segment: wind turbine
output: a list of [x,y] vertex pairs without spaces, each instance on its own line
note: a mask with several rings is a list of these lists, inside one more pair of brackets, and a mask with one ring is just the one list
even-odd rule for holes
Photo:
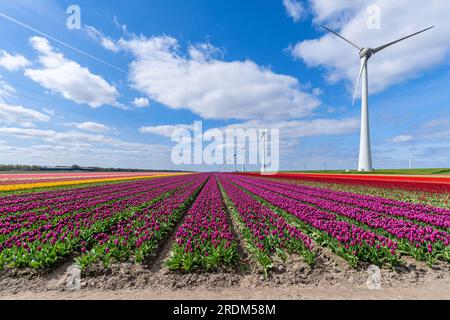
[[261,134],[261,140],[263,140],[263,161],[261,171],[261,173],[265,173],[266,171],[266,160],[267,142],[267,130],[263,130]]
[[241,147],[242,152],[243,150],[244,156],[244,160],[242,164],[242,172],[245,172],[245,166],[247,155],[246,151],[246,147],[244,146],[245,147]]
[[408,165],[409,169],[412,169],[412,165],[413,157],[411,154],[409,157],[409,167]]
[[399,42],[424,32],[434,27],[434,26],[425,29],[375,48],[361,47],[334,31],[324,26],[321,27],[334,34],[354,47],[359,51],[359,54],[361,65],[353,98],[353,104],[355,102],[358,88],[362,78],[361,112],[361,121],[360,144],[358,168],[358,171],[373,171],[372,162],[370,140],[369,124],[368,103],[368,60],[374,55],[388,47]]
[[233,164],[231,162],[231,158],[230,158],[226,160],[225,165],[225,171],[227,172],[231,172],[233,171],[232,167],[233,169]]

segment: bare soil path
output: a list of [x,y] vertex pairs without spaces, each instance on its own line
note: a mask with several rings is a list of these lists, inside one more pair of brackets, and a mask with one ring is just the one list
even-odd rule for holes
[[[210,273],[188,273],[172,272],[165,268],[124,263],[112,265],[108,270],[95,269],[80,276],[81,289],[73,291],[68,285],[73,265],[69,261],[49,274],[39,274],[32,271],[23,271],[19,273],[0,273],[0,299],[182,299],[220,299],[394,299],[450,299],[450,264],[442,262],[430,268],[425,264],[406,258],[406,265],[395,271],[386,267],[377,271],[379,289],[370,289],[370,281],[374,275],[370,266],[358,269],[351,268],[339,257],[325,249],[320,252],[315,267],[310,267],[297,256],[291,256],[286,263],[279,263],[271,272],[267,280],[258,272],[237,272],[233,270]],[[162,257],[167,256],[163,250]],[[160,258],[159,264],[165,260]]]

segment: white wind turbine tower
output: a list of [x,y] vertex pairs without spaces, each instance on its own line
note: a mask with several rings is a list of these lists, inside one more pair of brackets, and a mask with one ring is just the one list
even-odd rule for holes
[[412,165],[413,157],[411,154],[409,157],[409,169],[412,169]]
[[322,25],[322,27],[347,42],[358,50],[361,63],[361,66],[353,98],[353,105],[355,101],[359,84],[362,78],[361,112],[361,123],[360,144],[358,168],[358,171],[373,171],[371,152],[370,139],[369,125],[368,102],[368,69],[367,67],[368,61],[373,55],[394,44],[433,28],[433,26],[381,46],[374,48],[364,48],[359,46],[332,30]]
[[266,165],[266,160],[267,142],[267,134],[268,130],[263,130],[262,129],[261,138],[263,141],[263,155],[261,173],[265,173],[267,168]]
[[245,147],[241,147],[242,153],[243,151],[244,159],[244,160],[242,164],[242,172],[245,172],[245,165],[247,156],[246,151],[246,147],[244,146]]

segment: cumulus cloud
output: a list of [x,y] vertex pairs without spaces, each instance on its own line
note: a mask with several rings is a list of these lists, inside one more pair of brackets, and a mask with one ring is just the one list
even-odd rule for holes
[[104,48],[111,51],[116,52],[118,52],[120,49],[115,43],[114,41],[108,38],[105,37],[101,39],[101,42]]
[[35,122],[46,122],[50,120],[50,117],[44,114],[37,111],[20,106],[15,106],[0,102],[0,123],[10,125],[19,125],[23,127],[33,127]]
[[388,140],[390,142],[396,143],[400,143],[411,142],[413,140],[413,136],[411,135],[404,134],[402,135],[398,135],[393,137]]
[[366,9],[368,5],[366,1],[362,0],[356,0],[352,1],[344,0],[335,0],[331,1],[327,0],[309,0],[309,4],[314,14],[314,22],[318,23],[325,22],[330,23],[337,26],[341,24],[352,16],[354,11],[362,8]]
[[125,24],[120,23],[116,15],[115,15],[113,19],[113,22],[116,27],[121,31],[124,33],[127,33],[127,29],[128,29],[127,25]]
[[422,124],[420,128],[420,133],[423,138],[433,140],[442,141],[450,139],[450,116],[446,115],[443,115],[438,118],[428,121]]
[[26,69],[25,74],[27,77],[38,83],[47,89],[60,94],[65,98],[80,104],[86,104],[93,108],[99,107],[103,105],[116,105],[116,100],[119,95],[115,87],[111,85],[101,77],[92,73],[86,68],[71,60],[65,58],[62,54],[55,51],[46,38],[38,37],[31,37],[30,42],[33,47],[39,54],[39,60],[41,64],[41,68],[37,69]]
[[133,100],[132,104],[137,107],[141,108],[148,107],[150,105],[150,101],[147,98],[143,97],[137,98],[137,97]]
[[[379,92],[388,87],[419,76],[423,72],[442,63],[448,57],[450,50],[450,22],[447,13],[450,9],[450,2],[437,0],[423,1],[419,0],[403,1],[376,0],[369,3],[381,9],[381,29],[371,29],[366,26],[369,16],[367,10],[369,4],[364,1],[339,1],[309,0],[315,22],[326,24],[334,28],[344,36],[362,46],[376,47],[415,32],[421,29],[436,24],[436,28],[412,38],[399,43],[377,54],[369,61],[370,85],[371,92]],[[359,68],[359,58],[358,53],[353,47],[330,33],[325,33],[320,38],[302,41],[291,47],[291,52],[294,57],[302,60],[310,67],[324,67],[327,72],[326,77],[331,83],[343,80],[355,84]]]
[[117,52],[121,49],[120,48],[115,42],[115,41],[108,37],[103,34],[103,33],[92,26],[86,26],[85,29],[88,35],[95,40],[99,41],[104,48],[113,52]]
[[283,0],[283,4],[286,10],[287,14],[291,17],[294,22],[296,22],[300,21],[303,17],[305,13],[305,9],[303,5],[300,1],[294,0]]
[[137,148],[148,147],[151,145],[124,141],[106,136],[107,135],[88,133],[77,131],[68,131],[64,132],[60,131],[36,129],[32,128],[2,127],[0,127],[0,136],[13,136],[19,138],[30,140],[41,140],[63,146],[81,146],[89,149],[91,147],[100,145],[107,146],[111,148],[118,148],[130,151]]
[[177,125],[170,125],[148,126],[140,127],[139,132],[144,133],[148,133],[157,135],[165,137],[171,137],[174,132],[180,129],[190,130],[194,129],[192,125],[179,124]]
[[41,164],[70,165],[74,163],[87,166],[118,167],[158,169],[176,168],[170,165],[170,147],[157,144],[134,143],[112,138],[99,134],[93,134],[75,131],[64,132],[51,130],[44,130],[28,128],[6,127],[0,127],[0,136],[15,137],[21,139],[29,145],[24,147],[0,142],[0,152],[4,161],[13,162],[23,158],[24,163],[35,164]]
[[94,122],[84,122],[80,123],[73,123],[71,124],[72,126],[82,130],[98,133],[101,133],[110,131],[112,129],[107,126],[106,125]]
[[48,115],[53,116],[55,115],[55,110],[47,108],[43,108],[43,112]]
[[422,127],[425,128],[429,129],[443,127],[449,127],[450,125],[450,116],[442,116],[440,117],[426,122],[422,124]]
[[356,118],[345,118],[343,119],[320,119],[304,120],[282,121],[258,121],[254,120],[243,123],[227,126],[227,128],[236,129],[243,128],[241,129],[255,128],[264,129],[262,128],[280,129],[280,137],[283,139],[289,140],[293,138],[299,138],[315,136],[335,135],[348,134],[353,133],[358,130],[360,120]]
[[163,104],[173,109],[187,109],[206,119],[300,118],[309,114],[320,105],[320,101],[312,94],[302,91],[300,83],[296,78],[287,75],[277,74],[267,68],[262,67],[250,60],[242,61],[225,61],[216,56],[221,51],[209,44],[203,44],[189,47],[183,55],[178,42],[175,38],[164,36],[148,38],[141,36],[127,40],[121,39],[118,43],[123,48],[133,53],[135,59],[130,65],[129,78],[134,88],[144,93],[150,98]]
[[[219,130],[224,133],[228,129],[244,129],[242,130],[253,129],[259,130],[266,129],[276,129],[280,130],[280,137],[285,141],[306,137],[333,135],[338,135],[354,133],[359,127],[359,119],[355,118],[345,118],[341,119],[322,119],[302,120],[280,121],[254,120],[228,125],[220,128],[213,128],[205,131],[204,133],[214,130]],[[172,125],[146,126],[139,128],[140,133],[149,133],[170,138],[174,132],[180,129],[193,130],[193,125],[182,124]]]
[[[309,137],[346,135],[355,133],[359,127],[359,119],[355,118],[343,118],[341,119],[319,119],[303,120],[281,121],[254,120],[230,125],[220,128],[213,128],[208,130],[203,134],[207,135],[210,134],[216,136],[218,129],[224,138],[229,130],[234,130],[229,134],[244,134],[237,141],[237,151],[244,147],[251,148],[259,143],[262,130],[268,129],[270,130],[279,129],[279,141],[271,142],[272,146],[279,148],[280,158],[282,165],[288,163],[296,163],[298,169],[298,159],[310,159],[312,155],[308,152],[302,149],[301,140]],[[218,147],[225,150],[230,154],[235,153],[235,144],[228,144],[225,139]],[[334,151],[334,161],[338,160],[336,155],[338,151],[333,145]],[[247,146],[242,144],[245,139]],[[317,164],[317,160],[311,162]],[[258,167],[253,169],[259,170]],[[323,149],[321,154],[323,157]]]
[[29,65],[30,63],[23,55],[17,54],[12,54],[5,51],[1,51],[0,58],[0,66],[8,70],[9,71],[15,71],[25,67]]
[[16,92],[15,88],[1,78],[1,75],[0,77],[0,102],[2,102],[11,98]]

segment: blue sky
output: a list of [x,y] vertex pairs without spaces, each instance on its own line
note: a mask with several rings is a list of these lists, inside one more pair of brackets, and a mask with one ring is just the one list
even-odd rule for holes
[[[351,46],[322,30],[319,24],[326,24],[362,45],[377,46],[434,24],[434,29],[397,45],[374,57],[369,63],[371,136],[375,168],[407,167],[410,155],[416,167],[448,167],[450,160],[450,93],[448,89],[450,81],[450,23],[445,15],[450,5],[438,0],[398,2],[386,1],[328,1],[320,0],[174,1],[78,1],[26,0],[10,1],[0,0],[0,12],[88,54],[88,56],[0,16],[0,162],[49,165],[87,165],[163,169],[176,167],[170,163],[171,141],[170,132],[179,127],[187,127],[197,120],[202,120],[204,129],[235,127],[267,127],[280,129],[281,169],[353,168],[359,144],[359,100],[353,107],[351,98],[359,66],[358,55]],[[74,3],[81,8],[81,29],[68,30],[66,8]],[[366,23],[373,17],[367,9],[374,4],[379,11],[379,28],[372,28]],[[203,166],[194,169],[216,169]]]

